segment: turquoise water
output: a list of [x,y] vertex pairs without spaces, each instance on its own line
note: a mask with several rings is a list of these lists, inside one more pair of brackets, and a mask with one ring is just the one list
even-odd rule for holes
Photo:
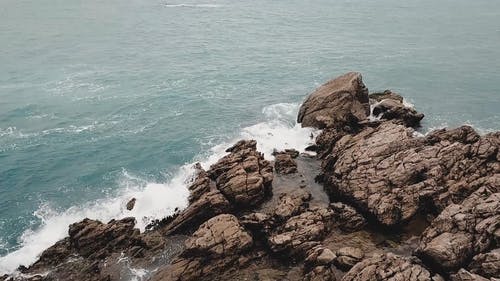
[[[185,180],[190,177],[189,164],[201,159],[207,166],[221,155],[223,146],[240,137],[253,137],[259,140],[264,151],[287,146],[305,147],[310,131],[299,129],[294,122],[296,110],[305,95],[326,80],[350,70],[362,71],[366,85],[372,90],[392,89],[401,93],[426,116],[422,132],[437,127],[469,123],[482,132],[500,129],[500,7],[496,1],[486,0],[401,1],[397,0],[280,1],[260,0],[151,1],[1,0],[0,10],[0,273],[11,271],[20,264],[32,262],[43,249],[65,235],[68,224],[87,216],[103,220],[130,215],[138,217],[140,226],[185,205]],[[124,210],[124,203],[132,197],[138,197],[137,208],[131,213]]]

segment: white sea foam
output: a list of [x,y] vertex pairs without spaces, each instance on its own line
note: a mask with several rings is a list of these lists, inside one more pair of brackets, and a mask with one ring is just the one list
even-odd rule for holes
[[197,8],[216,8],[221,6],[217,4],[189,4],[185,3],[177,4],[169,4],[167,3],[163,5],[167,7],[180,7]]
[[[187,204],[188,191],[186,187],[193,175],[193,162],[180,167],[171,179],[165,183],[157,183],[147,182],[124,171],[121,183],[122,189],[115,196],[80,206],[76,206],[62,212],[55,211],[49,204],[42,205],[35,214],[41,221],[39,228],[26,230],[20,239],[20,248],[0,258],[0,274],[11,273],[20,265],[29,265],[35,261],[42,251],[67,235],[68,225],[86,218],[96,219],[106,222],[112,219],[118,219],[131,216],[136,217],[138,229],[143,230],[148,223],[155,219],[160,219],[173,213],[176,208],[184,208]],[[263,109],[264,121],[255,125],[243,128],[240,132],[228,141],[211,148],[208,154],[199,161],[202,166],[207,168],[221,157],[226,154],[225,150],[240,138],[257,140],[259,151],[263,152],[266,158],[272,158],[271,154],[274,149],[294,148],[302,152],[312,142],[311,135],[318,134],[315,130],[302,128],[294,121],[299,105],[282,103],[269,106]],[[132,198],[136,198],[135,207],[129,212],[125,207],[126,203]],[[143,274],[138,268],[138,275]]]

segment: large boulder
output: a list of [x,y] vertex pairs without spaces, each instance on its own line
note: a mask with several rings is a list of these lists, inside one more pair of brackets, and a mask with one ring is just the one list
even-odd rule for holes
[[417,127],[420,125],[420,121],[424,118],[424,114],[418,112],[412,107],[404,103],[403,97],[398,94],[388,90],[382,93],[378,93],[370,94],[369,96],[371,104],[371,112],[374,118],[384,120],[394,120],[399,123],[409,127]]
[[[433,265],[447,271],[457,270],[462,267],[466,267],[469,260],[476,256],[476,261],[484,261],[491,260],[495,265],[495,257],[494,253],[480,255],[478,254],[485,253],[500,241],[500,187],[499,182],[491,182],[489,186],[483,186],[472,194],[460,204],[452,204],[445,209],[432,223],[430,227],[426,229],[421,238],[417,253],[423,259]],[[477,272],[489,274],[495,274],[498,270],[490,270],[488,265],[484,263],[485,269],[478,265],[472,266]]]
[[241,226],[238,220],[235,216],[228,214],[222,214],[210,219],[201,225],[197,231],[185,242],[186,248],[182,254],[169,265],[161,269],[153,276],[152,281],[185,280],[202,280],[199,278],[207,278],[211,275],[224,272],[224,269],[230,266],[237,267],[241,254],[249,250],[253,244],[253,239]]
[[367,223],[365,218],[360,214],[352,207],[340,202],[336,202],[329,205],[333,212],[333,219],[334,225],[343,231],[348,232],[352,232],[360,230],[364,228]]
[[298,256],[304,256],[308,250],[319,244],[319,241],[325,237],[331,227],[332,212],[329,208],[319,207],[313,207],[308,210],[296,216],[290,218],[281,226],[276,228],[272,233],[268,240],[270,248],[274,252],[287,252],[295,254]]
[[290,154],[286,153],[276,153],[275,156],[275,160],[274,165],[275,171],[279,174],[292,174],[297,172],[297,164]]
[[326,83],[310,94],[300,108],[297,121],[304,127],[326,128],[327,127],[339,127],[356,124],[360,121],[365,120],[370,113],[368,93],[368,90],[363,83],[361,74],[356,72],[349,72]]
[[400,256],[390,253],[382,254],[364,260],[356,264],[342,279],[342,281],[433,281],[444,280],[440,277],[434,275],[426,269],[418,259],[411,257]]
[[290,217],[302,212],[306,209],[311,198],[311,194],[303,189],[299,189],[289,193],[284,193],[279,196],[279,200],[278,204],[274,208],[273,214],[277,219],[282,221],[287,219]]
[[265,160],[263,154],[257,151],[256,146],[256,141],[252,140],[242,140],[227,150],[228,154],[221,159],[215,164],[211,166],[207,172],[210,178],[216,182],[217,187],[221,192],[231,203],[241,207],[250,206],[254,206],[262,202],[263,200],[270,191],[273,178],[273,168],[269,162]]
[[229,201],[223,196],[219,190],[215,189],[202,195],[185,209],[177,215],[173,219],[162,231],[165,233],[170,234],[180,233],[194,229],[208,219],[220,214],[230,211],[232,207]]
[[466,126],[451,130],[439,130],[431,133],[424,137],[415,137],[413,129],[390,121],[386,121],[374,127],[368,127],[356,134],[348,134],[339,139],[322,164],[324,174],[323,179],[327,190],[333,198],[343,198],[353,204],[357,209],[369,214],[382,224],[388,226],[401,224],[409,220],[420,210],[426,212],[444,209],[450,203],[460,202],[485,182],[500,172],[499,158],[500,134],[492,134],[481,137],[470,127]]
[[496,248],[486,253],[482,253],[475,256],[472,262],[468,267],[471,272],[478,274],[485,277],[492,278],[500,278],[500,248]]
[[121,220],[113,220],[105,224],[99,221],[88,219],[84,219],[83,221],[70,225],[69,230],[69,246],[73,249],[80,255],[87,258],[102,258],[110,254],[110,253],[129,248],[132,246],[145,246],[145,244],[141,238],[139,229],[134,228],[135,224],[135,218],[126,218]]

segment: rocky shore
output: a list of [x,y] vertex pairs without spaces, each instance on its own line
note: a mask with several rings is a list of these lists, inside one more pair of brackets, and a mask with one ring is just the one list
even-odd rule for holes
[[[432,280],[473,281],[500,280],[500,132],[480,135],[469,126],[437,130],[424,135],[415,131],[424,115],[405,104],[402,96],[391,91],[370,94],[359,73],[351,72],[328,82],[308,96],[299,111],[298,121],[302,126],[320,128],[321,132],[309,149],[316,155],[300,154],[296,150],[276,151],[272,162],[265,159],[253,140],[241,140],[226,150],[228,154],[207,170],[197,166],[196,177],[190,185],[189,207],[152,224],[142,233],[134,227],[135,218],[115,220],[105,223],[89,219],[69,225],[68,236],[43,252],[38,261],[28,267],[21,266],[16,274],[3,276],[0,280],[217,280],[331,280],[354,281],[384,280],[403,281]],[[127,210],[134,207],[134,200],[127,204]]]

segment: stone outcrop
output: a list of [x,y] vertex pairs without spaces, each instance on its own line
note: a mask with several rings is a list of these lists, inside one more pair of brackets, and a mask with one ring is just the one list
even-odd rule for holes
[[347,270],[351,268],[356,264],[362,260],[364,256],[364,254],[361,249],[352,247],[345,247],[338,249],[335,254],[336,254],[335,264],[340,268],[346,270],[347,268]]
[[219,214],[226,213],[232,209],[230,202],[221,193],[221,192],[215,189],[204,194],[185,209],[172,220],[163,231],[168,234],[179,233],[195,228],[208,219]]
[[332,211],[330,209],[322,207],[314,207],[296,216],[290,218],[281,226],[276,229],[269,238],[270,249],[274,252],[282,252],[284,251],[291,252],[298,255],[304,255],[310,249],[317,245],[320,240],[325,236],[331,226]]
[[432,281],[445,280],[433,274],[421,264],[421,262],[416,259],[392,254],[388,253],[375,256],[364,260],[353,267],[342,279],[342,281]]
[[330,208],[332,209],[333,213],[333,221],[335,226],[346,232],[352,232],[360,230],[365,227],[367,223],[364,217],[360,214],[352,207],[341,202],[338,202],[330,204]]
[[152,279],[152,281],[157,280],[198,280],[203,276],[205,277],[224,269],[229,266],[237,266],[241,254],[248,250],[253,245],[253,239],[241,226],[235,216],[228,214],[223,214],[212,218],[202,224],[199,228],[186,242],[186,248],[179,258],[175,259],[172,264],[159,271]]
[[459,202],[476,189],[490,176],[499,172],[498,155],[500,140],[499,135],[487,135],[481,138],[471,127],[465,126],[452,130],[440,130],[432,133],[425,137],[414,137],[413,130],[402,125],[387,121],[375,127],[368,127],[354,135],[346,135],[337,141],[331,153],[324,160],[323,167],[327,189],[333,197],[338,196],[350,202],[382,224],[388,226],[400,224],[412,218],[418,210],[433,209],[441,210],[450,203]]
[[474,257],[472,263],[468,267],[470,270],[472,272],[488,278],[500,278],[500,248],[496,248],[486,253],[479,254]]
[[290,193],[285,193],[280,195],[279,203],[277,204],[273,213],[276,218],[280,220],[285,220],[291,217],[300,213],[307,208],[308,202],[311,198],[311,194],[305,190],[299,189]]
[[277,173],[282,174],[290,174],[297,173],[297,164],[289,153],[278,153],[276,154],[275,155],[275,159],[274,168]]
[[417,127],[420,125],[420,121],[425,117],[422,113],[418,113],[414,108],[405,104],[403,97],[391,91],[385,91],[384,93],[380,93],[370,94],[369,98],[374,101],[371,107],[373,117],[382,120],[394,120],[398,123],[402,124],[409,127]]
[[[486,255],[479,255],[488,252],[491,248],[496,246],[500,240],[500,185],[495,181],[488,186],[483,186],[472,194],[460,204],[451,204],[433,221],[431,226],[423,233],[417,253],[424,259],[446,271],[456,270],[462,267],[465,267],[467,262],[477,255],[476,261],[486,258]],[[491,270],[484,271],[476,265],[476,271],[487,272]],[[487,256],[493,258],[494,263],[494,255]]]
[[[29,267],[20,266],[18,275],[1,276],[0,280],[19,281],[79,280],[112,281],[138,279],[145,280],[256,280],[431,281],[500,280],[500,132],[480,135],[468,126],[451,129],[439,129],[424,135],[415,131],[424,115],[407,105],[399,94],[389,91],[369,95],[358,73],[348,73],[323,85],[308,97],[300,109],[298,120],[306,127],[323,128],[315,143],[307,149],[317,151],[317,158],[292,150],[274,151],[275,163],[267,161],[254,140],[242,140],[227,150],[227,154],[207,170],[196,164],[196,175],[188,185],[190,194],[187,207],[139,232],[132,217],[105,223],[87,219],[70,226],[68,236],[43,252],[38,261]],[[132,211],[135,200],[124,206]]]
[[226,198],[233,204],[237,204],[240,206],[254,206],[262,202],[265,197],[270,191],[273,175],[273,169],[271,165],[256,148],[256,141],[240,141],[232,147],[227,150],[228,154],[221,159],[215,164],[211,166],[208,172],[209,177],[216,182],[217,187]]
[[460,269],[456,274],[452,274],[450,280],[453,281],[496,281],[499,279],[493,280],[495,279],[491,279],[491,280],[482,276],[472,273],[464,269]]
[[304,127],[308,127],[323,128],[336,126],[341,127],[345,125],[350,126],[354,125],[368,117],[369,113],[369,105],[368,90],[364,84],[360,73],[351,72],[336,78],[324,84],[309,95],[300,108],[297,121]]

